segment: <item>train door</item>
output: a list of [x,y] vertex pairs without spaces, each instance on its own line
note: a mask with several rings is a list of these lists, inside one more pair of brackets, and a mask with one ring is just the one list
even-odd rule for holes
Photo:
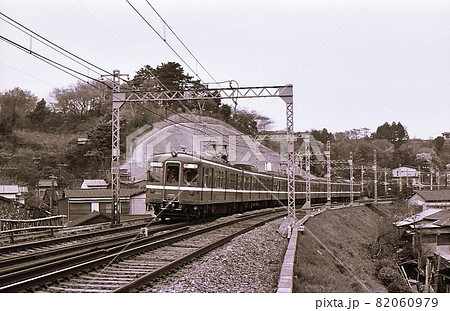
[[181,163],[177,161],[167,161],[165,164],[164,190],[163,197],[164,201],[171,202],[179,202],[180,186],[181,179],[180,177],[181,171],[180,167]]

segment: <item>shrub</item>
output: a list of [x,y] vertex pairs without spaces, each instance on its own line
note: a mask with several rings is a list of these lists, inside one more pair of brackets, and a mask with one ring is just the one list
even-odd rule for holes
[[392,282],[388,287],[388,292],[391,293],[409,293],[410,291],[409,287],[405,284],[404,280],[398,278]]
[[394,269],[390,267],[384,267],[379,270],[378,275],[379,279],[387,286],[391,284],[393,282],[398,278],[398,272]]
[[378,274],[380,270],[384,267],[389,267],[393,269],[395,268],[392,260],[390,259],[385,258],[385,259],[378,260],[376,264],[376,273]]

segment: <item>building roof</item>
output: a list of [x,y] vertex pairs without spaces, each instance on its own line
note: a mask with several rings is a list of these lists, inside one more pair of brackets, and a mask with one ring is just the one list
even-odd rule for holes
[[450,201],[450,190],[426,190],[424,191],[417,191],[416,194],[420,196],[427,202],[435,202],[446,201]]
[[[65,198],[81,198],[79,199],[86,198],[110,198],[112,195],[112,190],[110,189],[78,189],[74,190],[66,190],[64,191],[65,195]],[[136,194],[141,193],[146,190],[140,189],[121,189],[120,192],[120,197],[129,197]]]
[[19,186],[19,192],[24,193],[28,192],[28,187],[25,186],[21,187],[23,186]]
[[406,226],[410,226],[410,227],[414,226],[415,229],[430,229],[435,228],[450,227],[450,210],[442,209],[429,209],[427,210],[411,216],[403,220],[396,223],[396,227]]
[[400,167],[398,167],[391,170],[393,171],[404,170],[415,171],[419,171],[416,168],[408,166],[402,166]]
[[68,226],[70,227],[86,225],[98,223],[108,222],[112,219],[107,215],[103,214],[94,211],[88,214],[82,216],[78,218],[73,221],[69,222]]
[[48,179],[42,179],[38,181],[38,187],[41,188],[48,187],[52,187],[52,180],[53,182],[53,186],[57,187],[58,185],[57,181],[56,180]]
[[0,193],[5,194],[12,194],[19,193],[19,186],[15,185],[0,185]]
[[443,219],[448,218],[450,217],[450,210],[446,209],[444,209],[434,213],[433,213],[424,217],[424,219],[429,220],[439,220]]
[[107,184],[105,180],[101,179],[87,179],[83,181],[83,185],[87,187],[107,187]]
[[25,204],[19,202],[5,197],[0,195],[0,201],[4,203],[9,203],[13,204],[17,206],[25,206]]
[[421,212],[404,219],[396,223],[397,228],[398,227],[408,225],[415,223],[416,223],[422,220],[426,217],[436,213],[442,211],[442,209],[428,209],[426,210]]

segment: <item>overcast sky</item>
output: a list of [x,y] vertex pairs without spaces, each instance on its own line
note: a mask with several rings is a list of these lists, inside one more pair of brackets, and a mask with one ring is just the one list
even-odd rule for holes
[[[0,0],[0,9],[3,13],[75,54],[107,70],[118,69],[132,77],[138,69],[147,64],[153,67],[171,61],[179,62],[193,77],[185,62],[206,82],[234,80],[241,86],[294,85],[294,123],[296,131],[325,128],[334,132],[366,127],[373,131],[385,122],[400,122],[406,127],[411,138],[433,138],[450,129],[450,1],[442,0],[328,0],[253,0],[210,1],[204,0],[148,0],[200,62],[196,62],[163,24],[145,0],[129,0],[150,23],[184,59],[178,58],[170,49],[124,0],[42,0],[38,1]],[[76,79],[21,51],[0,40],[0,92],[16,87],[31,91],[39,97],[51,101],[49,94],[54,87],[65,87],[76,82]],[[0,19],[1,35],[48,57],[62,62],[92,76],[96,74],[62,58],[35,40],[30,43],[30,38]],[[285,129],[285,103],[280,99],[262,99],[249,101],[239,100],[238,105],[267,115],[275,121],[275,129]]]

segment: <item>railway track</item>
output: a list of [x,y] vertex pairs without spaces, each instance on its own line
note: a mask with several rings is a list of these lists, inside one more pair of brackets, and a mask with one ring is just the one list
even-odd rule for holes
[[159,223],[153,223],[149,225],[141,224],[119,227],[103,230],[55,238],[16,244],[0,247],[0,268],[1,266],[1,261],[8,258],[15,257],[26,256],[36,252],[40,252],[53,250],[58,247],[64,248],[71,245],[78,244],[83,245],[92,242],[96,242],[97,240],[116,236],[120,234],[128,232],[131,235],[136,235],[136,231],[143,227],[151,227],[150,232],[154,231],[167,230],[187,225],[181,223],[170,226],[171,225],[163,225]]
[[96,250],[52,264],[50,273],[41,266],[34,268],[43,273],[31,276],[22,275],[18,280],[18,275],[9,275],[14,282],[0,286],[0,292],[18,292],[22,291],[45,292],[128,292],[195,258],[225,243],[235,237],[271,220],[285,216],[285,209],[277,209],[234,218],[233,220],[217,224],[207,224],[177,229],[180,231],[134,241],[125,245],[119,245],[100,250]]

